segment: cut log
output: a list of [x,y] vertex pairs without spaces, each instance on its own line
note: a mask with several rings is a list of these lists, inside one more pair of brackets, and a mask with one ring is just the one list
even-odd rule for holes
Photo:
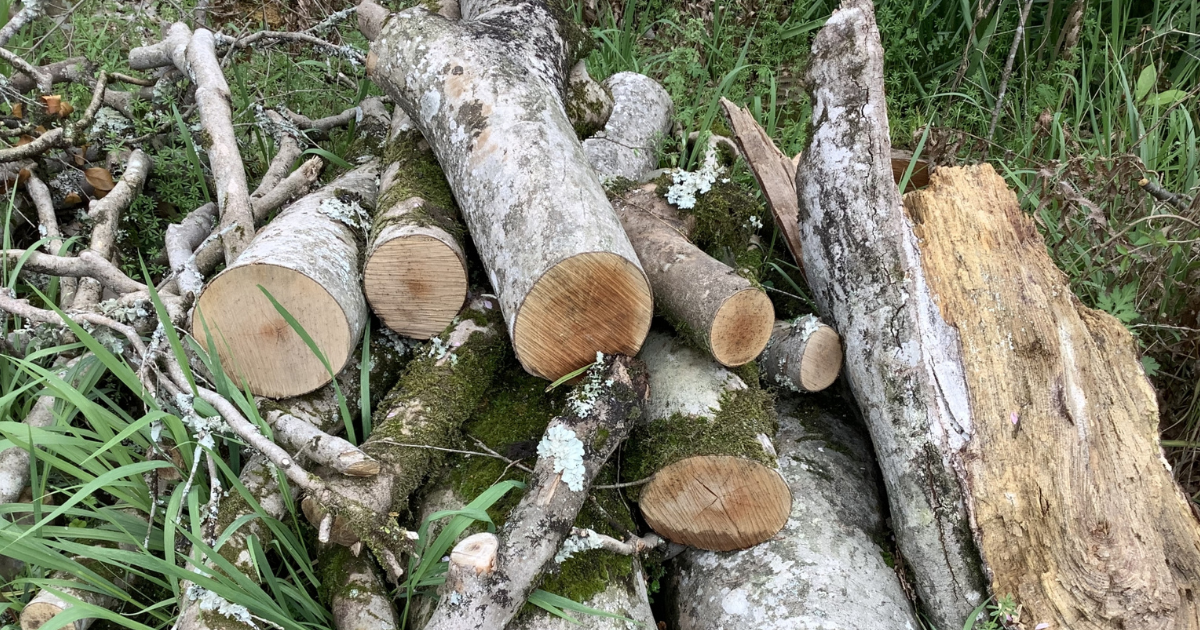
[[1157,404],[1128,331],[1114,318],[1080,305],[1015,196],[989,165],[934,171],[929,189],[911,194],[903,206],[893,180],[883,82],[883,54],[869,1],[846,0],[815,39],[808,84],[815,87],[813,137],[797,172],[805,266],[815,301],[845,338],[847,378],[869,425],[887,487],[898,545],[913,570],[917,591],[937,627],[959,627],[983,598],[986,581],[996,596],[1012,595],[1021,610],[1021,624],[1052,629],[1198,628],[1200,617],[1195,591],[1200,579],[1200,528],[1164,462],[1159,441]]
[[[199,297],[193,321],[193,336],[203,341],[210,330],[225,371],[245,379],[254,394],[276,398],[300,395],[321,387],[345,366],[361,336],[368,316],[358,271],[365,207],[374,207],[378,166],[373,162],[346,175],[289,206],[258,234],[240,258],[207,285]],[[290,313],[316,344],[328,364],[328,368],[275,308],[263,289]]]
[[[588,496],[594,478],[641,415],[647,392],[647,375],[639,360],[620,356],[599,358],[571,393],[563,414],[552,420],[537,448],[538,457],[528,490],[509,516],[498,536],[490,533],[468,537],[455,547],[437,610],[426,627],[430,630],[471,630],[479,628],[503,628],[513,619],[546,571],[556,565],[556,552],[561,559],[560,547]],[[474,547],[479,553],[463,553]]]
[[426,340],[444,331],[465,303],[468,286],[465,254],[461,242],[465,232],[457,219],[453,198],[435,157],[402,109],[395,108],[391,133],[384,152],[384,166],[377,209],[368,243],[364,273],[364,292],[372,309],[385,325],[400,334]]
[[666,565],[665,598],[672,628],[680,630],[710,630],[749,628],[768,630],[836,628],[840,630],[918,630],[919,626],[897,575],[879,542],[887,539],[877,470],[864,427],[832,399],[789,396],[779,401],[780,429],[775,438],[781,470],[795,500],[786,527],[771,539],[749,550],[725,553],[688,549]]
[[603,182],[619,177],[639,182],[651,171],[658,167],[658,147],[668,135],[673,121],[673,102],[665,89],[650,77],[630,72],[620,72],[605,80],[604,86],[612,96],[612,110],[602,131],[583,142],[583,151]]
[[371,46],[368,73],[414,121],[438,158],[495,291],[518,359],[529,372],[553,380],[594,361],[596,353],[636,355],[649,328],[653,304],[648,282],[565,113],[562,98],[574,54],[567,32],[574,27],[564,13],[540,3],[515,1],[463,4],[461,21],[450,22],[418,6],[391,17]]
[[766,349],[759,358],[759,366],[765,382],[796,392],[818,392],[830,386],[837,378],[841,371],[843,356],[841,340],[836,331],[810,314],[788,321],[777,321],[770,341]]
[[680,332],[705,349],[722,365],[736,367],[755,359],[768,344],[774,323],[774,308],[766,293],[726,265],[712,258],[690,242],[675,226],[680,224],[676,211],[650,185],[631,191],[614,202],[614,206],[649,278],[657,306]]
[[588,138],[605,126],[613,110],[613,98],[608,89],[595,81],[588,72],[585,60],[579,60],[572,69],[568,78],[568,93],[566,101],[566,112],[580,139]]
[[[454,448],[463,423],[478,404],[494,377],[505,346],[499,327],[500,316],[494,300],[481,297],[469,305],[458,322],[433,341],[428,352],[418,356],[409,364],[403,376],[375,411],[373,433],[360,448],[381,464],[381,472],[374,477],[354,478],[323,469],[317,470],[333,491],[357,501],[383,518],[391,512],[407,511],[410,496],[419,486],[429,472],[441,463],[445,454],[437,448]],[[332,524],[331,541],[348,546],[359,541],[348,522],[339,515]],[[325,519],[325,513],[307,497],[304,502],[306,518],[316,527]]]
[[664,333],[652,331],[639,357],[646,363],[650,376],[651,395],[647,407],[648,424],[636,430],[627,448],[622,473],[627,482],[652,477],[635,496],[643,516],[654,531],[670,541],[706,549],[722,551],[747,548],[770,538],[786,524],[792,501],[789,488],[778,471],[775,452],[769,437],[776,432],[769,394],[758,387],[756,378],[745,380],[690,347]]
[[318,566],[321,571],[321,580],[333,618],[333,623],[335,630],[395,630],[400,627],[400,620],[387,589],[367,554],[355,555],[346,547],[335,544],[324,544],[318,557]]

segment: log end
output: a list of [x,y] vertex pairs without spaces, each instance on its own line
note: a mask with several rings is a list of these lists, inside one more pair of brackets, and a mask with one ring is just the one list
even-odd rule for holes
[[645,275],[637,265],[623,257],[609,252],[589,252],[568,258],[546,271],[527,294],[517,313],[512,331],[516,355],[527,372],[553,381],[596,360],[596,353],[636,355],[648,333],[653,313],[651,291]]
[[728,367],[738,367],[753,360],[761,354],[770,339],[775,319],[773,304],[764,291],[755,287],[734,293],[718,308],[709,332],[709,343],[714,358],[720,363]]
[[[33,601],[23,608],[20,615],[20,622],[22,630],[37,630],[66,608],[56,603],[37,601]],[[68,630],[73,630],[77,629],[77,623],[69,623],[62,627]]]
[[843,351],[840,337],[834,329],[827,325],[821,323],[807,340],[800,367],[800,387],[809,392],[817,392],[828,388],[839,376],[843,360]]
[[193,335],[204,344],[207,337],[205,326],[211,334],[224,370],[238,381],[244,378],[254,394],[272,398],[292,397],[313,391],[331,380],[329,372],[300,336],[281,315],[259,287],[263,287],[290,313],[313,340],[336,374],[347,363],[354,344],[349,317],[330,293],[316,281],[293,269],[270,264],[248,264],[227,269],[205,287],[197,303],[197,314],[193,320]]
[[364,276],[364,292],[372,309],[385,325],[399,334],[419,339],[428,339],[444,331],[461,309],[466,299],[468,287],[467,274],[459,253],[442,241],[427,235],[414,235],[393,239],[375,248],[365,265]]
[[789,488],[779,472],[758,462],[734,456],[696,456],[681,460],[660,470],[646,486],[639,499],[639,506],[648,524],[659,534],[673,542],[713,551],[730,551],[748,548],[769,539],[780,531],[786,523],[791,509],[792,498]]

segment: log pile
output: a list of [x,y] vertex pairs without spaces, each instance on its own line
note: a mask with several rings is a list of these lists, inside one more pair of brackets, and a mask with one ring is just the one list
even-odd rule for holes
[[[808,282],[818,313],[793,313],[753,278],[696,246],[697,216],[680,212],[654,182],[658,143],[671,131],[672,103],[650,77],[622,72],[598,84],[587,73],[582,35],[556,3],[486,0],[393,12],[368,0],[354,9],[370,54],[338,47],[307,32],[292,40],[342,50],[388,95],[323,119],[264,109],[260,121],[278,148],[255,191],[249,192],[218,47],[242,51],[256,35],[235,39],[177,22],[159,43],[131,50],[130,66],[189,81],[217,196],[167,230],[164,261],[171,271],[152,286],[127,275],[114,235],[155,164],[141,149],[111,157],[126,164],[106,196],[90,204],[87,246],[73,256],[39,171],[46,152],[81,145],[80,130],[112,96],[106,75],[78,62],[28,69],[13,89],[39,90],[58,81],[91,81],[94,96],[83,117],[0,153],[47,237],[32,249],[3,251],[4,268],[72,280],[52,303],[0,289],[0,312],[24,325],[1,341],[6,353],[35,366],[47,338],[72,352],[43,363],[20,432],[1,422],[0,492],[7,528],[32,524],[36,448],[91,421],[71,388],[102,364],[156,415],[195,440],[193,462],[174,462],[175,448],[147,426],[127,430],[146,442],[148,511],[130,511],[146,540],[107,532],[93,544],[130,554],[172,551],[170,580],[149,580],[179,602],[174,625],[182,630],[239,626],[209,588],[222,577],[248,588],[279,583],[259,562],[272,543],[311,544],[325,610],[311,617],[344,630],[558,628],[564,621],[527,605],[559,589],[614,617],[588,617],[596,629],[664,621],[677,628],[918,628],[922,617],[942,629],[963,627],[989,598],[1011,596],[1021,603],[1017,629],[1200,628],[1200,528],[1161,460],[1155,399],[1124,326],[1078,302],[1006,183],[989,166],[917,168],[907,197],[896,187],[909,162],[892,151],[883,88],[883,53],[870,1],[846,0],[815,37],[807,84],[813,89],[814,121],[809,148],[795,160],[784,155],[746,109],[723,100],[736,151],[753,173],[785,245]],[[60,570],[22,602],[21,627],[92,623],[81,611],[118,607],[121,599]],[[309,193],[324,166],[317,157],[293,169],[306,144],[354,121],[354,161]],[[165,545],[159,495],[185,496],[201,534]],[[515,478],[524,484],[488,508],[470,508],[477,496]],[[105,567],[117,594],[154,571]],[[233,441],[250,453],[244,466],[218,471]],[[650,607],[649,575],[663,583],[662,600]],[[448,530],[445,560],[426,551]],[[447,512],[475,523],[447,530]],[[291,496],[309,523],[297,526]],[[222,478],[242,491],[225,496]]]

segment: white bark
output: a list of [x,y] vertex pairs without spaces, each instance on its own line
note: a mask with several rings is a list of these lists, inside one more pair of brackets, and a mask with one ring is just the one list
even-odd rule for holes
[[[13,446],[0,452],[0,504],[16,502],[28,483],[30,455],[27,450],[18,446]],[[44,428],[54,423],[55,419],[53,409],[56,398],[52,396],[42,396],[36,399],[23,423],[33,428]]]
[[633,72],[620,72],[603,82],[612,95],[613,107],[603,131],[583,142],[583,151],[602,181],[620,177],[638,181],[658,167],[658,146],[670,131],[673,114],[673,102],[664,88],[651,78]]
[[[650,295],[645,276],[565,113],[562,100],[568,68],[568,43],[557,20],[545,6],[535,3],[513,5],[464,3],[461,22],[451,22],[418,6],[391,17],[371,47],[370,74],[410,116],[437,154],[499,301],[520,362],[529,372],[553,379],[585,364],[596,351],[635,353],[649,326],[649,313],[636,308],[616,310],[626,321],[611,325],[628,327],[622,347],[594,347],[566,361],[574,367],[537,365],[522,335],[561,336],[573,343],[583,343],[569,328],[571,318],[545,325],[547,330],[517,331],[526,297],[549,270],[579,254],[607,255],[626,262],[610,275],[628,292]],[[585,318],[598,305],[580,302],[576,310]]]
[[889,567],[877,542],[885,539],[884,517],[870,444],[846,412],[792,397],[779,402],[780,429],[775,438],[782,472],[795,499],[786,527],[768,542],[744,551],[714,552],[688,548],[667,567],[666,598],[673,628],[680,630],[710,630],[744,628],[767,630],[916,630],[920,627],[893,567]]
[[[131,153],[123,177],[104,198],[92,202],[88,214],[93,223],[89,250],[101,259],[112,260],[121,212],[128,208],[139,194],[152,166],[152,160],[139,148]],[[90,308],[100,301],[102,287],[100,282],[94,278],[86,277],[79,281],[78,289],[73,304],[73,308]]]
[[957,331],[946,324],[930,295],[912,228],[905,218],[891,169],[891,150],[883,80],[883,53],[871,5],[867,0],[845,0],[814,40],[809,82],[814,88],[814,127],[810,146],[803,154],[796,174],[804,268],[822,318],[834,324],[845,342],[845,372],[871,432],[885,480],[899,549],[914,571],[916,589],[937,628],[956,628],[986,596],[986,587],[957,475],[945,454],[959,449],[970,435],[972,424]]
[[831,385],[840,373],[843,355],[840,345],[840,338],[834,330],[810,314],[791,321],[776,321],[769,344],[758,359],[763,381],[798,393],[820,391]]

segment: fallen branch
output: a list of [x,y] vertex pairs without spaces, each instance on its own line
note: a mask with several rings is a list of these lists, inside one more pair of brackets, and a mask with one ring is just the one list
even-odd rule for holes
[[102,104],[107,85],[107,74],[102,71],[98,77],[93,92],[91,102],[77,121],[50,130],[26,144],[0,150],[0,162],[7,162],[37,157],[51,149],[74,146],[82,143],[96,113]]
[[1170,205],[1181,211],[1187,211],[1193,201],[1185,196],[1168,190],[1146,178],[1142,178],[1138,183],[1139,186],[1154,198]]
[[658,146],[670,131],[674,111],[670,95],[654,80],[644,75],[630,72],[621,72],[604,81],[605,88],[611,93],[612,105],[602,131],[583,141],[582,145],[585,155],[603,182],[619,176],[634,181],[640,181],[657,167]]
[[22,3],[22,9],[5,24],[0,30],[0,46],[5,46],[11,38],[25,26],[44,14],[46,4],[46,0],[29,0]]
[[789,321],[776,321],[770,342],[758,360],[763,381],[797,393],[808,393],[821,391],[830,386],[840,374],[843,357],[841,340],[836,331],[811,314]]
[[[112,258],[121,212],[128,208],[140,192],[152,166],[152,162],[148,156],[139,149],[135,149],[130,156],[124,174],[121,179],[104,198],[92,202],[88,215],[93,224],[89,249],[96,257],[106,261]],[[95,278],[83,277],[79,283],[73,307],[79,309],[91,308],[101,300],[101,283]]]
[[32,77],[39,90],[48,94],[52,89],[52,79],[49,73],[38,67],[35,67],[23,58],[10,51],[5,48],[0,47],[0,58],[7,62],[15,68],[21,71],[28,76]]
[[1024,36],[1025,25],[1030,12],[1033,0],[1025,0],[1020,10],[1019,19],[1012,44],[1002,73],[988,133],[986,139],[988,148],[990,149],[998,121],[1002,111],[1008,85],[1011,78],[1014,61]]
[[76,257],[55,256],[34,251],[16,250],[9,250],[0,252],[7,260],[11,269],[22,256],[28,256],[22,266],[23,270],[55,276],[92,279],[100,285],[120,294],[146,290],[147,286],[130,278],[115,265],[93,251],[85,250]]

